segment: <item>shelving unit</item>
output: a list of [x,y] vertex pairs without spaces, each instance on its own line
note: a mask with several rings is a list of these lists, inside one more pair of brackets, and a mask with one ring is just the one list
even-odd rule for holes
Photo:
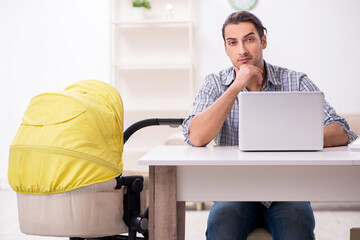
[[[192,0],[149,0],[152,6],[151,10],[144,10],[144,14],[141,18],[132,11],[139,10],[133,7],[131,0],[111,0],[110,8],[111,36],[110,52],[111,60],[111,82],[119,91],[124,103],[125,128],[137,121],[148,118],[167,117],[186,117],[191,108],[194,95],[193,66],[193,39]],[[147,152],[154,146],[163,144],[166,138],[176,133],[181,132],[181,128],[173,129],[166,127],[153,127],[141,131],[140,136],[133,136],[126,145],[124,155],[131,153],[136,157],[127,156],[130,158],[136,158]],[[173,8],[171,12],[165,9],[165,4],[172,4]]]

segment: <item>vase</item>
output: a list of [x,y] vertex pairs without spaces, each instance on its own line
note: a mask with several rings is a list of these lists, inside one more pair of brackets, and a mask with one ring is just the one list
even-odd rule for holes
[[144,18],[144,13],[145,9],[142,7],[133,7],[131,13],[131,18],[134,20],[143,20]]

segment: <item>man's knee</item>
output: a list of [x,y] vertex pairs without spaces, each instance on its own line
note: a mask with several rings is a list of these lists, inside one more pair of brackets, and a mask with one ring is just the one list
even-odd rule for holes
[[239,216],[238,217],[238,212],[239,212],[237,204],[234,202],[215,202],[213,206],[210,211],[210,214],[208,219],[208,227],[210,226],[209,225],[216,224],[216,226],[219,226],[223,224],[228,224],[235,223]]
[[265,216],[266,225],[269,230],[273,236],[278,236],[280,237],[275,239],[286,239],[292,235],[292,239],[312,239],[313,233],[315,226],[315,221],[313,213],[311,206],[309,202],[275,202],[271,207]]
[[278,204],[280,204],[280,209],[278,210],[278,214],[283,215],[284,218],[288,218],[296,220],[300,222],[304,222],[309,223],[310,226],[315,224],[315,222],[312,208],[310,204],[310,202],[279,202],[281,203],[276,202],[275,204],[274,202],[274,207]]
[[254,227],[256,223],[257,216],[259,215],[257,207],[255,203],[229,202],[216,202],[211,209],[210,214],[208,219],[207,234],[208,239],[244,239],[247,235]]

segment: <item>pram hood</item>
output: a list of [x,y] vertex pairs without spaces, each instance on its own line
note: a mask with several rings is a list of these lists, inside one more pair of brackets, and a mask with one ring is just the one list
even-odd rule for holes
[[10,147],[8,178],[10,186],[17,192],[36,194],[48,194],[68,191],[93,184],[110,180],[120,175],[123,169],[122,155],[123,147],[123,104],[120,96],[116,89],[110,85],[96,80],[86,80],[78,82],[59,92],[40,94],[32,99],[23,117],[21,125]]

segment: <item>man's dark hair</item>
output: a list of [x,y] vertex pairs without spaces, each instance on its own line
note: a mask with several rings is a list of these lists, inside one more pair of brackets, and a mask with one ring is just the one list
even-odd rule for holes
[[225,42],[225,29],[227,25],[232,24],[238,24],[244,22],[249,22],[253,24],[256,28],[259,34],[261,40],[264,34],[267,30],[262,24],[262,23],[259,18],[258,18],[253,14],[249,12],[245,11],[238,11],[240,12],[235,12],[229,15],[225,22],[224,23],[222,29],[222,35]]

